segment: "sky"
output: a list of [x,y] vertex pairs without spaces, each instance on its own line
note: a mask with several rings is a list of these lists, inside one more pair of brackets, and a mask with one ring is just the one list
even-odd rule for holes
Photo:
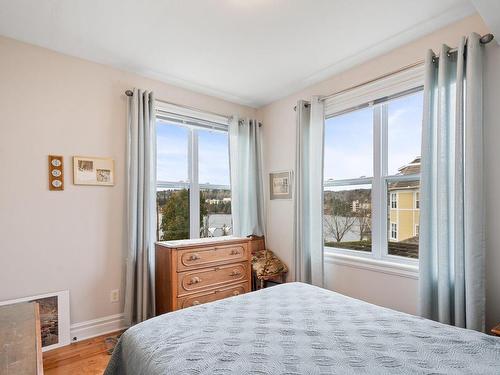
[[[161,181],[175,182],[188,181],[188,143],[189,131],[187,128],[158,120],[157,125],[157,179]],[[212,131],[198,130],[199,156],[199,183],[203,184],[207,183],[221,185],[229,185],[229,162],[228,139],[227,133]]]
[[[324,167],[325,179],[347,179],[373,176],[373,107],[369,107],[328,119],[325,124],[325,160]],[[421,128],[423,99],[422,92],[413,94],[388,102],[388,169],[389,175],[398,173],[398,168],[412,161],[415,157],[420,155]],[[188,142],[189,130],[184,127],[160,121],[157,121],[157,180],[175,182],[188,181]],[[199,138],[199,182],[221,185],[229,185],[229,158],[227,133],[202,130],[198,130]]]
[[[325,125],[325,149],[324,172],[325,180],[332,179],[349,179],[373,176],[373,106],[327,119]],[[423,100],[422,91],[414,94],[393,100],[388,103],[388,175],[397,174],[399,168],[407,164],[420,154]]]

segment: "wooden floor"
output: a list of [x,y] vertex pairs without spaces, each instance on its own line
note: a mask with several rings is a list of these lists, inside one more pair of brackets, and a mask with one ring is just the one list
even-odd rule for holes
[[78,342],[65,347],[45,352],[43,356],[44,374],[49,375],[102,375],[109,361],[110,356],[107,352],[113,346],[104,341],[108,338],[117,338],[122,332],[115,332],[109,334]]

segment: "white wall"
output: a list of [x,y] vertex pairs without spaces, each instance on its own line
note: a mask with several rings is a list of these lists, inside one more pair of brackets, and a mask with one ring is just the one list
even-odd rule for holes
[[326,287],[348,296],[381,306],[412,314],[416,314],[417,308],[417,301],[416,297],[418,290],[418,280],[416,275],[408,276],[402,276],[391,273],[384,272],[362,264],[352,265],[347,265],[338,261],[334,262],[327,258],[325,261],[325,281]]
[[[293,109],[299,99],[309,99],[313,95],[324,95],[353,86],[423,59],[427,49],[439,50],[439,46],[444,43],[456,47],[461,36],[474,32],[481,34],[489,32],[479,15],[473,15],[377,58],[337,75],[297,93],[272,103],[258,110],[256,115],[263,121],[264,145],[264,171],[267,180],[269,172],[284,170],[293,170],[295,158],[295,113]],[[499,109],[499,72],[500,60],[496,46],[491,45],[488,52],[487,73],[487,90],[494,93],[486,100],[486,170],[488,174],[486,181],[486,194],[488,201],[487,249],[488,253],[487,280],[488,295],[487,306],[487,323],[489,327],[500,318],[500,279],[498,268],[500,261],[500,250],[496,244],[500,244],[500,231],[493,227],[500,221],[500,200],[494,195],[500,183],[500,172],[498,166],[498,157],[495,153],[500,142],[500,131],[496,125],[500,116]],[[381,273],[371,270],[326,262],[325,267],[327,287],[345,294],[377,304],[416,314],[418,283],[417,279]],[[290,279],[293,279],[293,201],[268,201],[267,213],[268,227],[267,246],[272,249],[291,266]]]
[[[122,313],[122,303],[110,303],[110,290],[122,288],[125,245],[125,206],[126,178],[125,171],[126,103],[125,90],[136,87],[154,90],[157,98],[220,113],[254,116],[255,110],[182,89],[115,69],[0,37],[0,169],[1,173],[0,194],[0,300],[69,289],[71,304],[71,322],[76,323]],[[116,163],[116,187],[76,186],[72,184],[72,155],[105,156],[114,158]],[[65,192],[48,191],[47,154],[63,154],[65,165]]]

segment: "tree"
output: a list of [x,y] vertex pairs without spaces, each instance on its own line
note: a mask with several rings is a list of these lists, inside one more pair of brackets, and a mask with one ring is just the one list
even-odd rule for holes
[[[189,202],[189,190],[185,189],[175,191],[170,191],[169,197],[165,199],[166,203],[161,208],[162,214],[161,229],[163,233],[161,240],[171,240],[186,239],[190,238],[190,224],[189,219],[190,215]],[[206,204],[200,196],[200,224],[207,212]]]
[[346,233],[350,231],[356,221],[356,217],[353,214],[350,205],[344,200],[339,199],[334,196],[328,198],[325,202],[324,229],[326,233],[334,237],[337,242],[341,242]]
[[355,222],[356,217],[352,216],[342,216],[332,215],[329,220],[327,216],[324,217],[324,227],[326,232],[335,238],[336,242],[341,242],[346,233],[352,228]]
[[364,208],[360,208],[362,209],[359,209],[356,216],[356,220],[358,224],[359,240],[361,241],[365,240],[365,238],[371,237],[371,210]]

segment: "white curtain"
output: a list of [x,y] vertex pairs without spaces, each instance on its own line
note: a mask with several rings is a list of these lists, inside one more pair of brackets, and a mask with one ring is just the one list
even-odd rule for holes
[[313,97],[310,104],[302,100],[296,105],[296,157],[295,180],[294,211],[294,253],[295,277],[296,281],[306,282],[322,287],[324,282],[323,271],[323,178],[324,120],[324,109],[323,102],[317,97]]
[[234,115],[230,125],[229,133],[230,141],[230,159],[232,207],[233,234],[237,236],[260,235],[265,235],[265,223],[262,166],[261,135],[261,130],[260,123],[256,120],[248,119],[242,120]]
[[154,249],[156,222],[156,138],[154,98],[152,92],[134,89],[133,96],[129,97],[128,110],[127,168],[127,181],[128,185],[127,200],[128,243],[126,265],[125,306],[125,320],[128,325],[138,323],[154,316]]
[[442,45],[438,59],[431,50],[427,53],[426,60],[422,146],[420,245],[419,311],[422,316],[452,325],[483,331],[485,315],[485,256],[483,168],[482,69],[483,48],[476,33],[466,39],[462,38],[457,53],[449,54],[449,47]]

